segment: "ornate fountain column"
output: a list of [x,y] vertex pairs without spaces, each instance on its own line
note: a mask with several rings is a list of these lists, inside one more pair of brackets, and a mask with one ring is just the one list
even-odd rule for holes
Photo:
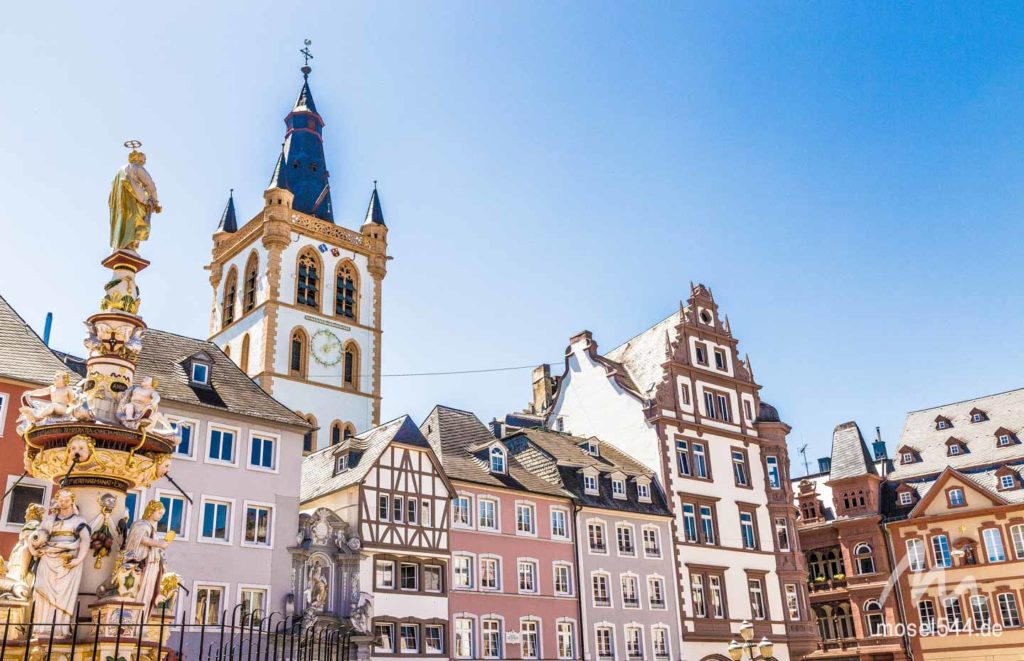
[[[163,551],[174,537],[155,534],[163,506],[151,503],[129,530],[124,530],[126,491],[147,486],[168,472],[176,442],[173,429],[159,411],[160,399],[155,379],[135,373],[147,325],[138,314],[141,300],[135,278],[150,264],[137,253],[140,242],[148,238],[151,214],[161,211],[154,184],[144,166],[146,156],[137,150],[141,143],[129,140],[129,162],[117,171],[109,198],[112,252],[101,264],[111,271],[96,313],[86,320],[87,375],[72,387],[66,374],[55,375],[54,386],[25,394],[18,431],[25,441],[25,467],[28,474],[55,484],[55,497],[45,512],[36,511],[9,560],[6,578],[0,580],[0,621],[10,612],[12,621],[26,623],[4,656],[24,656],[26,644],[32,653],[74,650],[92,658],[96,626],[76,626],[87,614],[99,628],[98,656],[105,659],[114,647],[103,638],[130,633],[134,639],[141,632],[154,659],[158,654],[160,605],[172,602],[177,590],[177,575],[164,571]],[[9,566],[20,558],[36,558],[35,572],[20,568],[13,575]]]

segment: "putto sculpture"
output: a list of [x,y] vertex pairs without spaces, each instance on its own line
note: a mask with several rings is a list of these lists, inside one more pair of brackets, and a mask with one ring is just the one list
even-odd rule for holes
[[49,419],[68,419],[73,418],[84,419],[88,417],[83,405],[80,395],[70,384],[70,374],[65,371],[55,373],[52,386],[26,392],[22,397],[22,405],[19,418],[19,434],[31,426]]

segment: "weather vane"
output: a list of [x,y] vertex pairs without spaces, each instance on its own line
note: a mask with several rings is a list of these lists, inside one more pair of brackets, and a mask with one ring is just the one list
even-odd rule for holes
[[304,42],[305,48],[299,51],[304,56],[305,60],[305,66],[308,67],[308,64],[311,59],[315,59],[308,47],[313,43],[309,39],[305,39]]

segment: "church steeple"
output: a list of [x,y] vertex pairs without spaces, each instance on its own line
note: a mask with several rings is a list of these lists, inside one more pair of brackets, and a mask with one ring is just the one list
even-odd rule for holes
[[221,218],[217,230],[219,232],[233,233],[237,231],[237,220],[233,196],[233,188],[229,194],[229,199]]
[[286,130],[285,140],[268,188],[281,188],[291,191],[294,196],[293,209],[334,223],[328,171],[324,154],[322,133],[325,122],[317,111],[308,80],[312,68],[307,65],[302,67],[304,81],[292,110],[285,118]]
[[377,189],[376,181],[374,181],[374,185],[364,222],[364,225],[370,224],[385,225],[384,218]]

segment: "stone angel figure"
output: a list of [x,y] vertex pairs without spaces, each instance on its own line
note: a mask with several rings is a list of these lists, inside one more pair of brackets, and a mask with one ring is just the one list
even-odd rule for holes
[[118,405],[117,418],[126,427],[134,429],[144,426],[148,432],[160,434],[173,434],[174,430],[170,422],[159,411],[160,396],[156,389],[159,382],[153,377],[144,377],[139,383],[132,386],[124,392]]
[[[146,155],[133,148],[128,157],[128,163],[120,168],[115,176],[108,202],[111,228],[110,243],[112,249],[117,250],[123,249],[136,251],[140,243],[149,238],[151,214],[163,211],[158,200],[155,183],[145,167]],[[129,141],[126,146],[137,147],[142,145],[136,141]]]
[[66,418],[87,419],[88,415],[79,402],[79,395],[70,384],[70,372],[60,371],[54,375],[52,386],[26,392],[22,396],[22,405],[20,411],[18,432],[22,433],[36,424],[51,418],[66,419]]

